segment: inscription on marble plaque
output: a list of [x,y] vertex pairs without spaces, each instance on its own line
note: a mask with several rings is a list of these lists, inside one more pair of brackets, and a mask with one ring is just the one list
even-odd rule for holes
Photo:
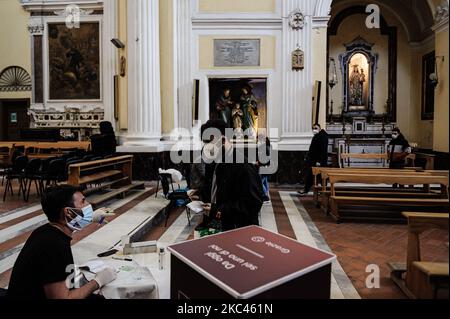
[[217,67],[250,66],[260,66],[260,39],[221,39],[219,40],[214,40],[214,66]]

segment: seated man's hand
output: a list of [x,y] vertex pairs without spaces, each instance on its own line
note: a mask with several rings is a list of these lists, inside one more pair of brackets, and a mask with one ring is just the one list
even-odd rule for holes
[[117,278],[117,274],[116,273],[113,269],[108,267],[101,271],[97,273],[95,279],[94,277],[94,281],[96,281],[100,289],[113,281]]
[[115,214],[111,212],[109,212],[113,210],[109,210],[105,208],[103,208],[96,210],[94,213],[93,221],[94,223],[98,223],[103,219],[109,217],[115,216]]

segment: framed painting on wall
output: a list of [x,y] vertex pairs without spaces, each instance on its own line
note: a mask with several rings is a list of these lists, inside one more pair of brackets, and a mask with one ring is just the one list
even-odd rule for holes
[[101,95],[100,36],[100,24],[97,22],[84,22],[80,24],[80,28],[76,28],[68,29],[65,23],[48,23],[48,35],[49,97],[50,100],[101,100]]
[[435,56],[435,51],[430,53],[423,56],[422,63],[422,109],[421,116],[422,120],[434,120],[435,89],[435,88],[429,76],[435,72],[436,59]]
[[224,121],[228,128],[233,128],[235,133],[234,139],[237,141],[251,141],[256,139],[259,129],[267,127],[267,78],[210,78],[209,83],[210,111],[210,119],[220,119]]

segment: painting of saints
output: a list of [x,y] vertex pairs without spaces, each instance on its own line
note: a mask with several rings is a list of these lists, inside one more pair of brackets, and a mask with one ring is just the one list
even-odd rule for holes
[[251,138],[256,137],[256,131],[258,127],[258,102],[256,98],[252,93],[252,88],[250,84],[246,84],[242,89],[241,96],[240,100],[241,100],[242,109],[243,113],[243,129],[247,135]]
[[221,97],[217,100],[216,105],[216,109],[219,114],[219,118],[223,120],[227,125],[227,127],[232,127],[231,118],[231,110],[234,103],[232,101],[230,88],[225,88]]
[[243,112],[241,108],[240,104],[237,103],[234,108],[232,112],[233,126],[234,131],[235,129],[236,138],[242,138],[242,131],[243,121],[242,121],[244,113]]
[[267,125],[267,78],[211,78],[209,81],[209,113],[210,119],[218,119],[224,121],[227,127],[234,130],[235,141],[248,142],[256,141],[258,130]]

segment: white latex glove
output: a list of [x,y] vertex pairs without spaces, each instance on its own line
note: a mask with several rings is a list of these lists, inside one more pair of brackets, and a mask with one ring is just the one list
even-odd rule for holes
[[98,284],[100,289],[113,281],[117,278],[117,275],[115,271],[111,268],[108,267],[103,270],[97,273],[95,278],[94,279]]
[[113,213],[109,213],[108,210],[104,209],[100,209],[94,212],[93,222],[96,223],[101,222],[99,221],[103,218],[114,216],[116,215]]

